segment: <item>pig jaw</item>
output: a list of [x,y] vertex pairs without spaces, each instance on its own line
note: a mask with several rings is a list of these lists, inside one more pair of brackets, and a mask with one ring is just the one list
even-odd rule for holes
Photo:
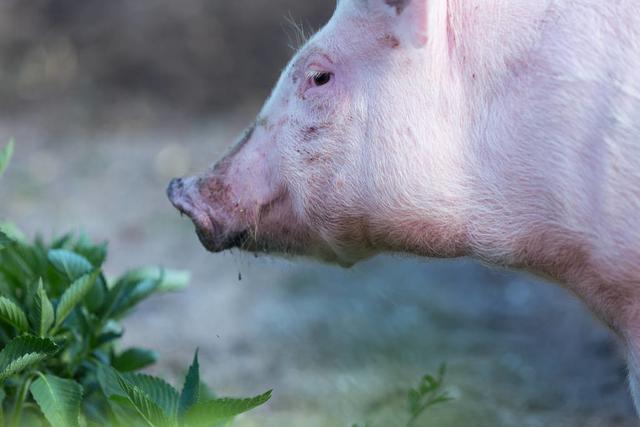
[[268,204],[255,204],[254,209],[242,208],[235,202],[228,206],[230,198],[220,197],[220,194],[228,195],[231,191],[229,185],[223,184],[219,176],[203,177],[178,178],[171,181],[167,190],[168,199],[180,213],[189,217],[195,226],[197,236],[205,248],[212,253],[216,253],[235,248],[250,252],[276,254],[287,256],[309,256],[315,259],[349,268],[358,262],[375,254],[374,250],[364,251],[338,244],[332,244],[335,240],[322,235],[323,233],[314,232],[295,215],[288,192],[283,191]]

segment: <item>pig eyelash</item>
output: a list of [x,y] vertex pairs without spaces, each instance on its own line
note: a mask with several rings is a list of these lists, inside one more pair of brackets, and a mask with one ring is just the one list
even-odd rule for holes
[[316,77],[323,73],[324,72],[313,70],[309,70],[308,72],[307,70],[306,77],[307,79],[311,79]]
[[308,71],[306,75],[307,80],[310,84],[310,85],[314,87],[318,87],[323,86],[331,82],[334,77],[333,73],[324,71],[317,71]]

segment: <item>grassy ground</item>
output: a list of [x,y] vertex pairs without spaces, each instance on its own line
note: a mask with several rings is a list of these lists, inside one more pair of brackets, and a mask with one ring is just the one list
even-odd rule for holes
[[221,394],[252,394],[275,388],[271,404],[237,421],[239,426],[346,426],[371,419],[379,427],[402,425],[397,416],[404,411],[404,390],[413,385],[423,373],[436,370],[441,361],[449,364],[448,384],[456,400],[435,410],[420,426],[527,427],[623,427],[637,425],[626,390],[624,365],[614,338],[566,291],[526,276],[491,270],[469,261],[433,261],[382,256],[347,271],[302,260],[288,261],[230,253],[213,256],[202,250],[188,221],[179,217],[165,200],[164,189],[169,177],[201,168],[221,154],[224,147],[249,119],[242,113],[202,125],[178,126],[152,132],[136,130],[136,126],[70,135],[41,132],[33,119],[0,125],[0,140],[14,134],[18,138],[16,158],[0,187],[0,217],[14,220],[31,234],[40,229],[46,235],[80,227],[112,243],[107,270],[116,273],[137,265],[157,263],[193,271],[193,285],[183,293],[154,299],[142,307],[127,323],[126,341],[159,349],[163,358],[154,370],[175,378],[189,363],[194,349],[200,346],[202,368],[207,381]]

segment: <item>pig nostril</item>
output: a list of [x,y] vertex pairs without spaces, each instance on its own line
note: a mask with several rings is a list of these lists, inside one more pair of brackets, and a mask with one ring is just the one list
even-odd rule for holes
[[188,179],[186,180],[182,178],[175,178],[170,181],[166,191],[167,196],[172,205],[178,210],[181,216],[187,215],[191,217],[194,209],[191,199],[188,193]]
[[182,178],[176,178],[171,181],[168,186],[166,192],[168,198],[174,206],[182,212],[183,210],[182,204],[180,201],[183,195],[184,185]]
[[167,194],[169,198],[171,198],[175,196],[177,191],[178,191],[182,190],[184,186],[183,181],[181,178],[176,178],[172,180],[171,181],[167,188]]

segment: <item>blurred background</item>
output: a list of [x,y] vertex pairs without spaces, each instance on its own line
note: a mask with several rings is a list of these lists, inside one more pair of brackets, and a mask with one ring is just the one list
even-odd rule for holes
[[419,424],[424,426],[525,427],[533,426],[601,427],[637,425],[626,389],[624,363],[616,342],[576,299],[563,290],[528,276],[489,269],[470,261],[432,261],[382,256],[347,271],[302,260],[288,261],[231,253],[210,256],[198,243],[189,221],[180,218],[165,199],[164,190],[169,178],[200,170],[218,158],[255,115],[299,39],[291,21],[303,25],[308,31],[319,28],[331,15],[334,1],[290,0],[136,0],[1,0],[0,5],[0,142],[16,137],[16,156],[0,187],[0,219],[15,221],[31,235],[40,230],[46,237],[71,229],[84,229],[97,239],[110,240],[108,271],[115,275],[138,265],[155,264],[193,271],[193,283],[187,291],[154,299],[137,311],[127,324],[126,341],[160,350],[163,358],[153,371],[175,378],[189,365],[194,349],[199,346],[205,380],[221,395],[251,395],[274,387],[274,398],[267,406],[238,420],[240,426],[346,426],[371,420],[374,426],[396,426],[395,416],[404,412],[405,391],[425,373],[435,371],[442,362],[449,363],[448,383],[456,401],[436,409]]

